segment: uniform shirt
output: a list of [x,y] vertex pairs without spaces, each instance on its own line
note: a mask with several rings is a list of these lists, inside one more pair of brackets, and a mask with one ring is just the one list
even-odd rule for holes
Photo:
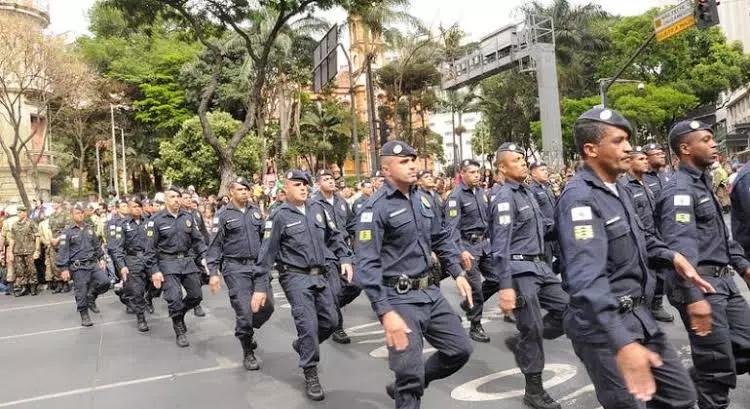
[[660,192],[664,187],[671,179],[671,174],[665,171],[657,172],[652,171],[644,173],[643,178],[644,184],[653,192],[654,197],[658,197]]
[[656,202],[654,194],[648,186],[642,181],[627,173],[622,180],[634,203],[636,212],[640,219],[644,228],[652,234],[660,237],[654,219]]
[[442,264],[454,278],[462,274],[457,247],[449,232],[437,222],[432,205],[425,195],[419,193],[416,187],[412,186],[407,197],[387,180],[367,203],[359,215],[355,236],[357,252],[356,258],[357,272],[354,276],[357,285],[363,289],[371,302],[374,311],[379,317],[392,310],[394,304],[433,302],[441,296],[439,287],[435,285],[423,290],[410,291],[406,294],[397,294],[394,288],[382,285],[384,278],[404,275],[408,277],[418,277],[428,274],[433,250],[437,254]]
[[[186,274],[198,271],[194,260],[194,256],[203,257],[207,249],[204,238],[195,224],[193,216],[181,208],[175,216],[165,209],[157,213],[148,221],[146,226],[147,244],[145,251],[146,264],[148,271],[152,274],[159,272],[166,274]],[[174,261],[174,257],[180,258]]]
[[554,208],[556,199],[549,185],[542,185],[536,181],[532,181],[529,186],[534,195],[545,218],[552,220],[554,217]]
[[92,227],[85,224],[81,226],[74,224],[65,229],[60,236],[60,241],[57,256],[56,264],[59,269],[63,271],[69,271],[74,262],[96,262],[104,258],[104,254],[101,240],[95,233]]
[[[264,220],[259,209],[253,204],[248,202],[244,209],[239,208],[234,202],[230,202],[221,214],[214,218],[214,237],[209,247],[206,258],[209,271],[211,275],[217,275],[220,268],[225,274],[237,271],[250,272],[258,257],[260,251],[264,226]],[[251,264],[243,264],[232,261],[251,260]]]
[[203,238],[207,247],[210,243],[211,239],[203,218],[200,212],[196,209],[191,209],[187,212],[193,217],[194,222]]
[[432,206],[433,212],[438,222],[442,225],[444,222],[445,217],[444,208],[444,204],[442,199],[439,194],[433,191],[432,192],[425,189],[419,188],[419,191],[428,198]]
[[503,183],[496,183],[489,189],[488,194],[488,202],[491,203],[497,195],[503,185]]
[[[472,235],[476,235],[487,236],[487,209],[489,201],[482,188],[470,188],[461,181],[458,186],[450,193],[445,202],[446,226],[452,234],[465,240],[471,239]],[[489,247],[486,240],[476,249],[478,253],[489,253]],[[466,243],[459,242],[460,251],[468,251]]]
[[[744,252],[740,245],[729,237],[723,218],[720,206],[713,193],[710,174],[681,163],[670,182],[664,188],[657,200],[658,223],[662,234],[669,247],[685,256],[693,266],[711,265],[716,266],[725,266],[731,264],[734,269],[742,274],[750,265],[744,257]],[[677,299],[689,303],[703,299],[703,294],[690,283],[685,281],[676,274],[672,274],[671,279],[675,281]]]
[[305,214],[288,202],[281,204],[271,215],[265,223],[263,240],[258,259],[258,266],[263,274],[269,274],[275,261],[287,266],[303,270],[326,267],[331,262],[337,262],[341,264],[351,264],[351,252],[344,242],[343,237],[333,218],[319,202],[308,200],[305,204]]
[[656,278],[648,269],[648,261],[669,263],[675,255],[657,238],[646,231],[636,213],[631,198],[620,184],[614,184],[615,194],[588,166],[584,166],[566,185],[555,208],[555,218],[564,266],[563,284],[570,297],[570,303],[564,317],[564,326],[569,337],[574,340],[609,343],[615,351],[634,340],[633,332],[645,331],[651,337],[660,331],[648,309],[638,308],[631,314],[619,315],[619,296],[645,297],[648,304],[655,291]]
[[108,248],[117,272],[127,265],[130,267],[126,261],[126,256],[131,255],[135,255],[139,260],[130,260],[137,262],[144,262],[145,251],[148,240],[147,231],[148,221],[143,217],[136,221],[131,215],[125,218],[120,218],[119,222],[115,227],[115,235],[110,237],[108,244]]
[[340,227],[340,231],[343,236],[344,241],[348,243],[349,237],[349,233],[346,228],[351,223],[354,218],[354,214],[348,205],[346,201],[337,194],[333,193],[333,203],[329,202],[323,195],[321,192],[318,192],[312,196],[312,200],[321,204],[334,219],[336,226]]
[[363,195],[362,195],[357,198],[357,200],[356,198],[352,204],[352,210],[355,216],[357,216],[362,208],[370,197],[367,197]]
[[34,253],[37,249],[36,244],[36,240],[39,236],[37,224],[29,218],[24,221],[18,220],[11,226],[10,238],[13,242],[13,247],[11,250],[14,255],[29,255]]
[[731,198],[731,222],[733,238],[743,247],[746,255],[750,255],[750,163],[747,163],[740,171],[737,175],[732,185]]
[[512,260],[512,255],[524,255],[531,256],[545,254],[545,243],[544,236],[552,227],[551,220],[545,218],[530,188],[525,184],[521,184],[513,180],[507,180],[495,197],[490,206],[490,232],[492,255],[495,261],[494,268],[494,274],[502,289],[513,288],[510,277],[525,273],[542,272],[534,261]]

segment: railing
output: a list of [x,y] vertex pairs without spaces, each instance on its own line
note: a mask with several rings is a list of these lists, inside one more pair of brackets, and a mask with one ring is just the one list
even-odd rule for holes
[[12,5],[21,6],[27,8],[35,9],[44,13],[49,14],[49,0],[0,0],[0,5]]

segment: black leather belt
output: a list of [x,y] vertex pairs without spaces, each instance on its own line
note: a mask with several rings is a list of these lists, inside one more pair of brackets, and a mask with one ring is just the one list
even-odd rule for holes
[[463,240],[470,242],[472,244],[476,244],[481,242],[486,239],[484,234],[471,234],[469,235],[463,236]]
[[432,275],[428,273],[428,274],[418,277],[409,277],[403,274],[397,277],[387,277],[383,279],[383,285],[394,288],[398,294],[405,294],[413,290],[424,290],[436,283]]
[[171,254],[159,254],[159,259],[162,260],[173,260],[182,259],[188,257],[188,253],[175,253]]
[[530,255],[516,254],[512,254],[511,256],[511,260],[516,261],[520,261],[541,262],[546,262],[546,256],[544,255]]
[[284,265],[280,272],[283,273],[291,273],[307,275],[313,276],[317,276],[325,274],[326,269],[322,267],[315,267],[304,269],[299,268],[287,265]]
[[723,266],[701,265],[703,266],[698,266],[697,270],[701,276],[717,277],[721,277],[732,276],[735,272],[727,266]]
[[144,255],[144,251],[142,250],[138,250],[140,251],[128,251],[127,254],[129,256],[142,256]]
[[255,258],[247,257],[242,258],[240,257],[224,257],[222,260],[244,265],[253,264],[254,264],[256,260]]
[[71,266],[76,269],[86,266],[94,262],[90,259],[85,259],[87,260],[75,260],[70,263]]
[[640,306],[645,304],[645,297],[643,296],[638,297],[628,296],[622,296],[618,297],[619,307],[619,313],[623,314],[626,313],[632,312]]

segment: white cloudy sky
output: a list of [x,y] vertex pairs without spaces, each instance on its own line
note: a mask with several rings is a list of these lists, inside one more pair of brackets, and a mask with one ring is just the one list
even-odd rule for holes
[[[477,38],[489,33],[511,22],[515,22],[518,18],[514,14],[518,6],[528,1],[525,0],[412,0],[411,13],[426,22],[429,26],[436,27],[442,23],[445,27],[457,22],[473,37]],[[71,36],[77,36],[85,33],[88,26],[87,17],[87,10],[96,0],[49,0],[52,23],[50,29],[56,33],[67,33]],[[626,15],[638,14],[665,1],[661,0],[593,0],[593,2],[601,4],[606,10],[615,14]],[[332,22],[344,20],[345,16],[342,12],[328,13],[325,17]],[[573,4],[589,2],[584,0],[571,0]],[[497,12],[488,12],[490,6]]]

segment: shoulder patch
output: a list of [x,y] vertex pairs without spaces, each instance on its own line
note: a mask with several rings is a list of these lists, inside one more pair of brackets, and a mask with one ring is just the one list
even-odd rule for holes
[[571,217],[572,221],[581,221],[592,220],[593,219],[591,208],[588,206],[583,206],[579,207],[571,208]]
[[673,199],[673,205],[676,206],[690,206],[691,204],[691,197],[688,195],[675,195]]
[[504,214],[506,215],[500,215],[498,219],[498,223],[501,225],[506,225],[510,224],[511,220],[511,216],[508,214]]
[[497,204],[497,209],[499,212],[508,211],[510,210],[510,203],[508,202],[502,202]]
[[361,216],[360,217],[360,222],[363,223],[371,223],[373,220],[373,212],[362,212]]
[[371,240],[371,230],[361,230],[359,233],[359,240],[362,241],[367,241]]
[[457,205],[457,204],[456,200],[449,200],[448,202],[448,206],[451,207],[456,207]]

